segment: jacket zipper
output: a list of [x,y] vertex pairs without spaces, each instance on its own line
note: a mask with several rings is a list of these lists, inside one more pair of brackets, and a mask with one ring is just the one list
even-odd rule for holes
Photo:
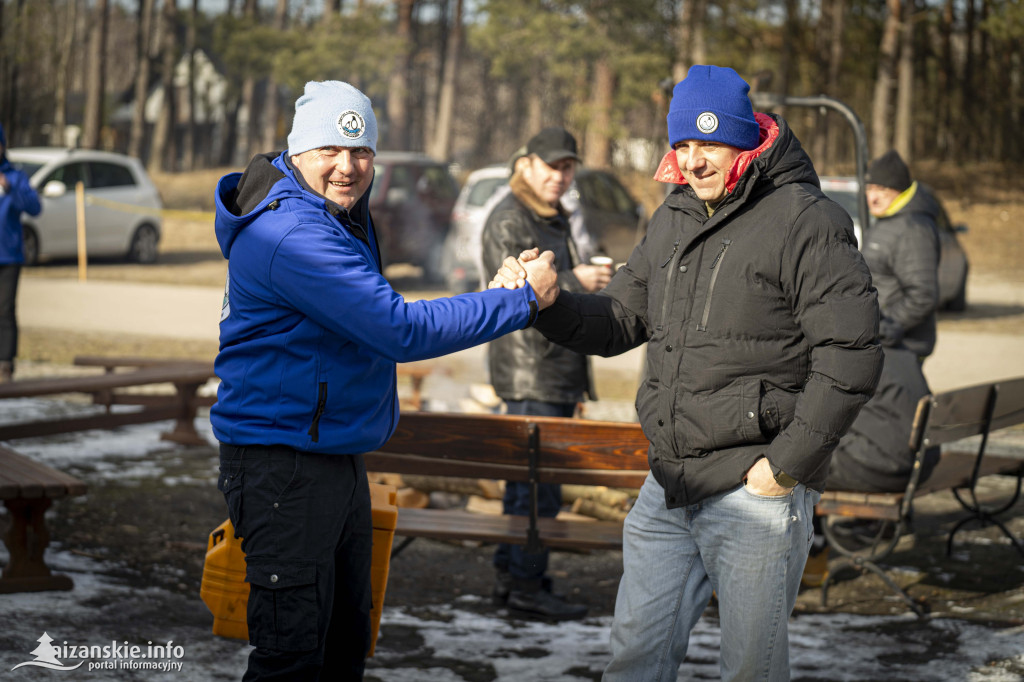
[[712,273],[709,284],[704,308],[700,323],[697,327],[697,331],[706,331],[710,312],[713,293],[718,274],[719,274],[721,262],[724,257],[726,251],[731,243],[730,239],[722,239],[722,246],[711,265]]
[[[663,305],[660,323],[657,330],[662,330],[669,311],[669,307],[671,299],[671,285],[676,267],[670,267],[666,275],[665,295],[663,301]],[[669,265],[675,257],[678,251],[680,240],[676,239],[673,245],[672,251],[668,258],[661,266],[663,268]]]
[[314,443],[318,442],[319,438],[319,421],[325,411],[327,394],[327,382],[319,382],[318,402],[308,434]]

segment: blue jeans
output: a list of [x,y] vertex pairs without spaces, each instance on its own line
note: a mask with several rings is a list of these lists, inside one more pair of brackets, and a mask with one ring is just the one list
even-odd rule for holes
[[675,681],[687,651],[689,635],[715,591],[718,597],[721,631],[721,680],[789,680],[788,618],[794,607],[804,566],[813,537],[812,518],[820,494],[799,484],[787,495],[772,497],[751,494],[743,485],[684,508],[667,509],[663,489],[650,474],[624,524],[623,573],[618,592],[611,635],[612,658],[603,677],[604,682]]
[[[500,571],[506,571],[524,588],[538,588],[548,566],[549,552],[545,547],[538,552],[528,552],[525,546],[500,543],[497,548],[494,557],[494,565]],[[551,403],[532,400],[506,401],[507,414],[564,417],[573,417],[576,403]],[[507,515],[529,516],[530,510],[530,487],[528,483],[507,481],[503,503],[503,512]],[[556,516],[561,507],[561,488],[559,484],[542,484],[538,485],[538,516],[552,518]]]

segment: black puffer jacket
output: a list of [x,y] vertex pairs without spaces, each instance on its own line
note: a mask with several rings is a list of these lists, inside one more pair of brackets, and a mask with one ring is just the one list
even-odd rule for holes
[[936,311],[938,303],[938,289],[937,272],[940,250],[935,217],[939,214],[938,204],[930,194],[915,183],[909,192],[909,201],[890,216],[879,218],[866,236],[863,252],[876,288],[883,322],[883,343],[896,347],[902,346],[922,357],[930,355],[936,342]]
[[637,414],[650,443],[649,458],[652,472],[665,491],[668,508],[685,506],[739,485],[746,471],[760,456],[813,489],[823,490],[832,451],[874,389],[883,360],[877,340],[878,306],[866,265],[854,243],[851,221],[843,209],[823,196],[811,162],[783,120],[759,113],[763,144],[744,158],[749,165],[711,218],[688,184],[675,190],[653,216],[646,237],[602,293],[586,295],[561,293],[553,306],[539,315],[536,327],[549,338],[586,354],[615,355],[647,341],[647,375],[637,395]]
[[[488,352],[491,381],[497,395],[506,400],[533,400],[557,403],[574,403],[582,400],[585,393],[594,399],[587,356],[550,342],[537,330],[529,328],[499,338],[489,344]],[[554,252],[559,286],[564,290],[581,293],[584,289],[571,270],[579,262],[566,214],[543,204],[529,189],[520,176],[513,176],[509,183],[513,191],[497,205],[489,216],[482,234],[482,262],[486,273],[496,273],[506,256],[518,256],[522,251],[536,246]]]
[[[910,447],[909,438],[919,400],[930,392],[917,355],[908,349],[886,347],[884,351],[885,359],[882,374],[874,395],[860,412],[848,432],[841,440],[833,456],[827,485],[828,489],[885,492],[898,492],[904,490],[913,470],[916,454]],[[926,481],[938,460],[939,450],[937,446],[927,451],[918,482]]]

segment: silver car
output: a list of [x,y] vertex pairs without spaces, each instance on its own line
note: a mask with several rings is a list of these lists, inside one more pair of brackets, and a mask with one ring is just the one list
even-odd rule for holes
[[[969,266],[966,254],[959,242],[957,235],[967,231],[967,226],[952,224],[944,207],[932,189],[923,183],[919,183],[919,190],[929,193],[936,201],[940,209],[940,213],[937,219],[941,250],[938,276],[939,284],[939,309],[962,313],[966,308],[966,286]],[[820,176],[821,187],[825,194],[842,206],[853,217],[854,229],[859,245],[863,246],[862,227],[858,218],[857,206],[859,186],[856,177],[842,177]]]
[[7,149],[7,156],[11,163],[25,173],[40,196],[43,211],[36,217],[23,216],[25,263],[30,265],[49,258],[74,257],[78,252],[76,186],[80,181],[84,186],[85,239],[88,256],[119,256],[138,263],[151,263],[157,259],[162,223],[161,217],[162,203],[159,193],[138,159],[119,154],[90,150],[39,147]]
[[[633,198],[618,179],[607,171],[579,167],[574,182],[562,197],[563,206],[571,213],[570,222],[574,238],[584,260],[597,253],[609,256],[617,263],[624,262],[646,231],[646,218],[643,206]],[[480,276],[481,238],[484,225],[497,200],[506,194],[510,172],[509,165],[486,166],[469,174],[452,209],[452,225],[444,245],[444,266],[449,290],[456,292],[473,291],[481,286]]]

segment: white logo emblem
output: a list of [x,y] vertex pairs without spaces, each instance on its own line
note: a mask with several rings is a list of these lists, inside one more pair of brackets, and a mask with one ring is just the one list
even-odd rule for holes
[[696,120],[696,126],[701,133],[708,134],[713,133],[719,127],[719,121],[717,117],[714,113],[708,111],[700,114]]
[[342,135],[354,139],[359,137],[365,132],[365,123],[363,117],[357,112],[353,110],[347,110],[340,115],[337,122],[337,126]]
[[14,666],[11,670],[14,670],[23,666],[31,666],[47,668],[53,670],[73,670],[81,666],[85,662],[83,661],[74,666],[69,667],[64,665],[58,658],[60,650],[52,645],[53,639],[45,632],[37,641],[41,644],[29,653],[35,656],[35,660],[21,663]]
[[225,282],[224,294],[222,302],[222,309],[221,311],[220,322],[222,322],[229,317],[230,313],[229,291],[230,289],[230,273],[228,273]]

